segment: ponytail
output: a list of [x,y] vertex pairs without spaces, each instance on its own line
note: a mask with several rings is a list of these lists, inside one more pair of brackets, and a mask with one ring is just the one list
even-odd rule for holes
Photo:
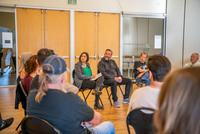
[[41,99],[42,101],[43,96],[45,96],[47,94],[48,90],[47,82],[48,80],[46,73],[43,72],[39,77],[39,89],[37,94],[35,98],[35,101],[39,103],[40,103]]

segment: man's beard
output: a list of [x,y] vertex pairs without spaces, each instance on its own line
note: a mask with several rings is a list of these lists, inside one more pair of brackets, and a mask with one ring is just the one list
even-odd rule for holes
[[109,60],[111,58],[105,57],[105,60]]

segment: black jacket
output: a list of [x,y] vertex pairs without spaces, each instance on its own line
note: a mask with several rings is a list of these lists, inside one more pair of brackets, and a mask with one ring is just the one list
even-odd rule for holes
[[15,109],[18,109],[19,104],[21,101],[22,107],[25,111],[26,109],[26,98],[21,88],[19,83],[21,80],[20,76],[18,76],[17,81],[16,93],[15,100]]
[[100,62],[98,64],[98,71],[101,72],[104,77],[104,79],[114,79],[116,77],[122,76],[118,67],[117,66],[116,62],[115,61],[111,59],[109,60],[105,60],[105,58],[102,58]]

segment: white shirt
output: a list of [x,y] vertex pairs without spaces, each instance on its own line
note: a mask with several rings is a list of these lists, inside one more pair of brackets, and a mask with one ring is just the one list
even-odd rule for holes
[[145,107],[154,109],[158,109],[158,105],[157,103],[160,91],[160,89],[158,88],[152,88],[148,86],[140,88],[133,92],[133,93],[130,100],[128,111],[127,113],[128,113],[134,109],[137,108],[141,107]]
[[198,61],[194,64],[193,64],[190,62],[184,65],[184,68],[189,67],[196,67],[200,66],[200,62]]

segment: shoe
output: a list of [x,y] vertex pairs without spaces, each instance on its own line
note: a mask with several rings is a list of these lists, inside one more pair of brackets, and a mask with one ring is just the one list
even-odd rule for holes
[[103,93],[100,91],[94,91],[93,89],[92,95],[101,95]]
[[98,103],[96,104],[94,104],[94,109],[104,110],[104,107],[102,106]]
[[0,127],[0,131],[8,127],[13,123],[14,119],[15,118],[9,118],[7,119],[2,121],[2,123]]
[[129,98],[125,98],[127,99],[123,99],[123,103],[126,104],[130,103],[129,102]]
[[113,106],[119,108],[120,106],[119,102],[117,101],[116,100],[113,104]]

